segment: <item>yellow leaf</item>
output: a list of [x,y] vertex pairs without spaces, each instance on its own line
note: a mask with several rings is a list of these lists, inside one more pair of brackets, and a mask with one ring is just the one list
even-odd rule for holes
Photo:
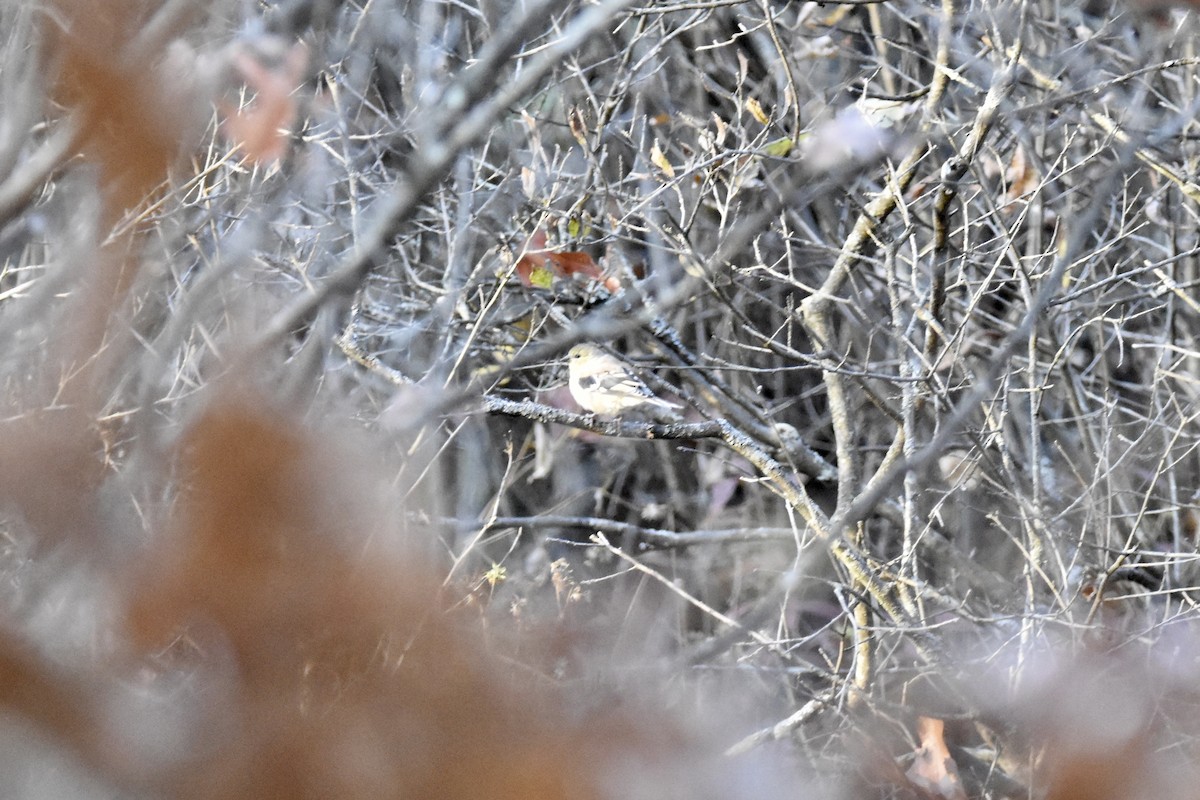
[[552,271],[545,266],[538,266],[533,269],[529,277],[530,285],[534,287],[548,290],[552,288],[554,276]]
[[650,151],[650,160],[656,166],[669,178],[675,178],[675,171],[660,148],[656,139]]
[[590,232],[590,228],[586,224],[579,216],[571,216],[567,222],[566,229],[568,236],[572,239],[578,239]]
[[760,103],[756,98],[750,97],[745,101],[745,107],[756,120],[764,126],[769,125],[770,119]]
[[763,147],[762,152],[766,155],[776,157],[784,157],[790,152],[793,146],[793,140],[789,137],[782,137],[768,143]]

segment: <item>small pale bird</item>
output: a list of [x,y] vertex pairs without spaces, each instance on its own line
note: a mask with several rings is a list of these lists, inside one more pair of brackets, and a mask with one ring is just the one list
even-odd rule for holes
[[603,351],[595,345],[585,343],[574,346],[569,352],[569,388],[572,395],[581,407],[592,413],[617,417],[628,410],[647,413],[661,420],[679,421],[679,416],[673,412],[682,406],[661,399],[637,376],[630,365]]

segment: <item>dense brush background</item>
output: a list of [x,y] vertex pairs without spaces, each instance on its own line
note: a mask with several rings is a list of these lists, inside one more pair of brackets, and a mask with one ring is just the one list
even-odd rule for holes
[[[1200,205],[1196,18],[1182,7],[1055,0],[776,1],[312,0],[272,3],[176,0],[0,0],[0,794],[7,798],[554,798],[913,797],[1198,798],[1200,530]],[[688,407],[678,425],[582,415],[565,388],[564,352],[577,341],[600,341],[629,358],[658,393]]]

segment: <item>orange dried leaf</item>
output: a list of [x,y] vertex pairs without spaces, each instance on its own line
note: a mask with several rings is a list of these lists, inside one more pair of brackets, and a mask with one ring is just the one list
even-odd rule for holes
[[540,229],[526,240],[523,254],[516,263],[515,271],[524,286],[551,290],[555,281],[583,278],[597,282],[614,292],[621,287],[614,277],[606,277],[602,269],[589,254],[579,251],[569,251],[558,253],[547,250],[547,235]]
[[552,253],[547,256],[548,260],[554,267],[555,273],[561,277],[571,277],[578,274],[598,279],[603,277],[601,269],[587,252],[569,251],[560,253]]
[[255,92],[254,100],[239,110],[222,103],[222,132],[227,139],[241,148],[250,160],[257,163],[267,163],[278,160],[286,154],[290,132],[296,121],[299,109],[294,93],[302,80],[307,61],[307,51],[303,43],[296,43],[288,52],[280,64],[269,65],[258,55],[245,50],[238,51],[232,58],[233,67],[249,89]]
[[1005,180],[1008,186],[1003,199],[1002,208],[1016,203],[1036,188],[1039,178],[1038,172],[1027,156],[1022,147],[1018,145],[1013,152],[1012,160],[1005,171]]
[[913,764],[905,775],[909,781],[928,796],[945,800],[966,800],[966,795],[959,776],[957,766],[946,745],[944,738],[944,724],[942,720],[920,716],[917,722],[920,745]]
[[620,288],[620,284],[615,276],[606,276],[601,268],[589,254],[577,251],[570,251],[562,253],[552,254],[548,257],[553,266],[557,277],[575,279],[581,276],[602,285],[611,292],[617,292]]

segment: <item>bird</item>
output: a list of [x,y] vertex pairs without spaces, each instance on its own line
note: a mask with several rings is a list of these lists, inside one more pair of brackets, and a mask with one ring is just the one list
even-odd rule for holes
[[679,417],[674,411],[682,407],[657,397],[653,392],[636,374],[629,364],[605,352],[594,344],[582,343],[571,348],[568,355],[570,393],[580,406],[591,413],[609,416],[618,416],[627,411],[647,412],[660,420],[679,421]]

